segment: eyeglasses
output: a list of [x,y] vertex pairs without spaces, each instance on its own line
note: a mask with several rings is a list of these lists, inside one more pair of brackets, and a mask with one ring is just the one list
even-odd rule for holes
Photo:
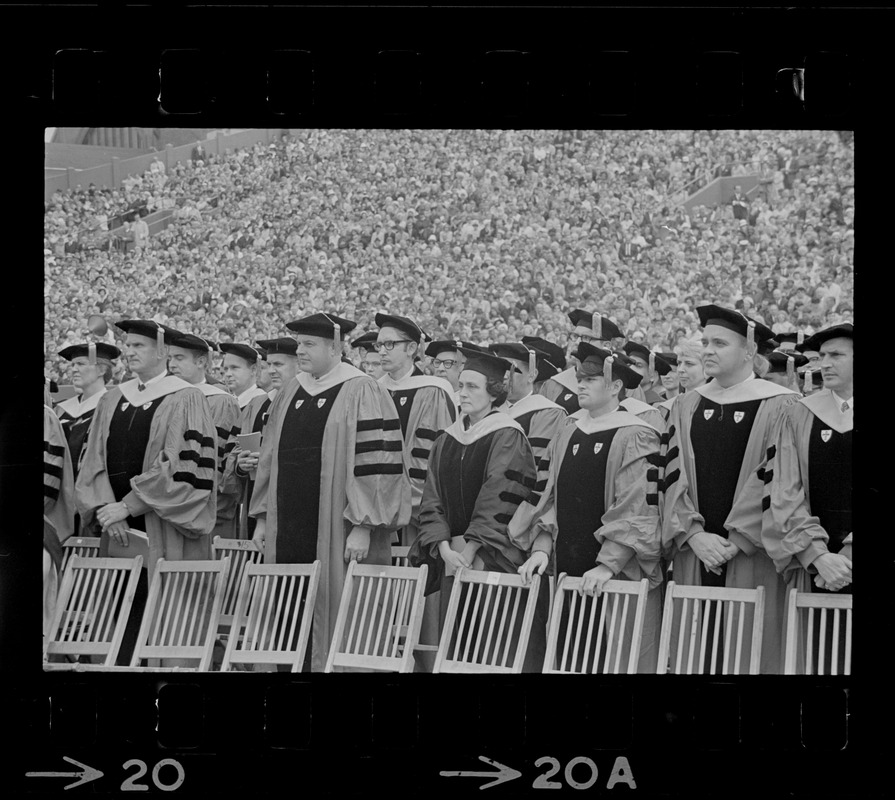
[[433,364],[437,366],[441,366],[446,369],[451,369],[456,364],[460,361],[455,359],[450,359],[442,360],[434,359]]
[[402,343],[407,343],[413,340],[388,340],[386,341],[375,342],[375,346],[378,351],[383,349],[387,352],[391,352],[397,344]]

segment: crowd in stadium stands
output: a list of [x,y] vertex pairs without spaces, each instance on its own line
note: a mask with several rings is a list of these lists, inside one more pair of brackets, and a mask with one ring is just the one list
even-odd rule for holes
[[[249,341],[283,335],[283,323],[321,310],[359,321],[356,334],[375,329],[373,315],[382,310],[414,318],[433,339],[456,338],[485,344],[538,336],[564,344],[569,309],[593,308],[615,321],[628,337],[658,351],[671,351],[700,333],[695,307],[712,301],[738,308],[780,333],[803,329],[807,334],[853,319],[854,151],[852,138],[833,131],[661,131],[301,130],[276,141],[217,155],[194,151],[195,158],[166,169],[159,159],[141,176],[129,176],[119,189],[84,187],[54,194],[45,208],[45,372],[64,382],[67,371],[55,354],[67,344],[84,341],[88,316],[152,319],[220,341]],[[717,176],[760,175],[759,189],[742,202],[683,210],[682,201]],[[168,226],[149,237],[143,216],[167,208],[174,214]],[[108,232],[114,228],[132,241],[125,250]]]

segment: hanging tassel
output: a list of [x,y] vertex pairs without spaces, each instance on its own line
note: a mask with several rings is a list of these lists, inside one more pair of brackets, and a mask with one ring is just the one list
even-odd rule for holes
[[808,395],[811,387],[812,381],[812,373],[810,368],[806,367],[803,377],[803,394]]
[[603,376],[606,381],[607,387],[612,383],[612,369],[615,357],[611,355],[604,359],[603,366]]
[[755,322],[751,320],[748,320],[746,339],[747,337],[747,346],[751,347],[751,346],[755,344]]
[[593,322],[592,327],[594,331],[596,338],[601,341],[603,340],[602,331],[602,316],[595,314],[593,317]]
[[790,386],[797,386],[797,382],[795,378],[795,359],[791,356],[787,356],[786,372],[788,380]]
[[535,376],[536,376],[536,353],[533,349],[529,349],[528,364],[529,374]]
[[208,351],[208,369],[212,368],[213,364],[213,354],[214,350],[208,340],[202,340],[206,343]]
[[800,329],[797,333],[797,345],[801,346],[803,344],[804,340],[804,331]]
[[512,363],[508,373],[508,378],[505,385],[506,389],[508,395],[512,394],[513,390],[513,384],[515,368]]
[[95,342],[89,342],[88,345],[88,361],[91,366],[95,366],[97,359],[97,348]]
[[329,315],[324,313],[324,316],[333,323],[334,333],[334,342],[336,343],[339,350],[341,349],[341,330],[339,324],[332,319]]
[[650,350],[649,355],[648,363],[650,376],[655,372],[655,353]]
[[158,350],[162,350],[164,347],[164,339],[165,335],[163,327],[160,323],[156,322],[157,328],[156,337]]

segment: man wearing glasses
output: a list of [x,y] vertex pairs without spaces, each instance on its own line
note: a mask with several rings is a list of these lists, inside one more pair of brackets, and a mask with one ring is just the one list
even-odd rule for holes
[[416,323],[405,317],[379,313],[374,318],[379,329],[376,343],[385,375],[378,381],[390,393],[399,417],[404,444],[403,451],[405,469],[410,481],[412,502],[411,523],[403,530],[401,545],[410,546],[416,537],[418,529],[418,514],[427,473],[428,456],[436,436],[453,422],[456,416],[456,405],[453,398],[454,388],[445,378],[426,376],[414,363],[414,357],[419,351],[424,334]]
[[475,351],[482,351],[480,347],[469,342],[457,340],[441,340],[430,342],[427,346],[425,352],[427,357],[431,358],[435,376],[446,380],[450,383],[453,390],[452,395],[455,407],[459,410],[459,400],[457,395],[459,384],[459,376],[464,366],[467,357],[458,349],[463,348]]
[[573,357],[578,345],[582,342],[606,349],[610,348],[611,340],[622,337],[622,333],[611,320],[583,309],[573,309],[568,315],[573,327],[567,339],[570,353],[570,366],[547,380],[541,386],[540,393],[560,406],[570,414],[579,410],[578,397],[578,381],[576,376],[577,362]]
[[[425,375],[413,362],[425,336],[417,324],[407,317],[378,313],[374,319],[379,328],[376,344],[385,374],[378,382],[390,393],[399,417],[403,439],[403,461],[411,490],[411,519],[401,532],[401,545],[411,546],[419,534],[419,516],[424,486],[427,478],[429,454],[436,438],[457,418],[458,406],[452,385],[446,378]],[[440,591],[428,595],[420,635],[420,643],[437,644],[439,637]],[[417,658],[416,671],[431,672],[434,665],[434,653],[421,651]],[[458,374],[463,365],[453,364]]]

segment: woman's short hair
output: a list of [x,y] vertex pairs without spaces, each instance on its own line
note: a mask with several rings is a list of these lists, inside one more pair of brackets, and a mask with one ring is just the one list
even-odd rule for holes
[[701,343],[690,340],[681,344],[680,347],[679,357],[689,357],[699,359],[701,360],[704,352],[704,347]]
[[492,397],[492,406],[497,407],[501,406],[506,402],[508,395],[508,389],[503,380],[497,379],[491,379],[486,379],[485,388],[489,396]]
[[113,378],[113,364],[109,359],[101,358],[96,358],[96,365],[102,376],[104,384],[108,384]]

